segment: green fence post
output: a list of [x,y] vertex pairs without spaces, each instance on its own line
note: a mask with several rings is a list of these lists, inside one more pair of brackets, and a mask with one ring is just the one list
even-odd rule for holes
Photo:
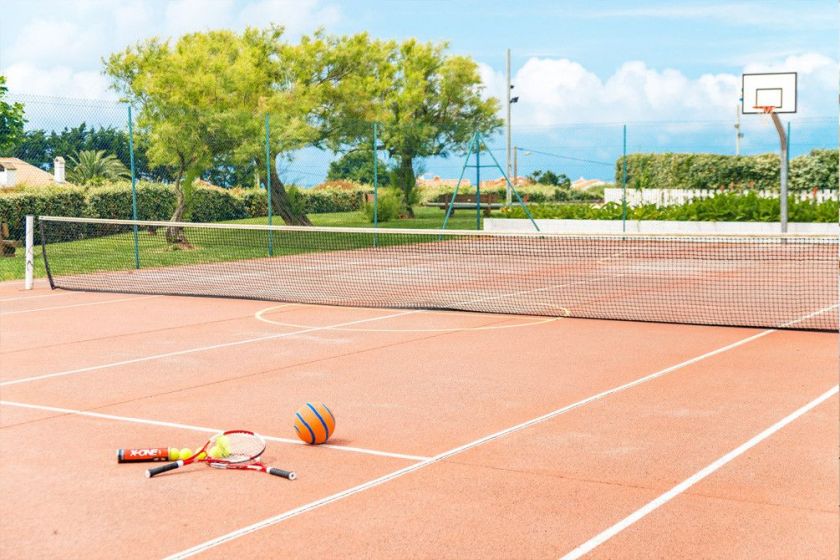
[[626,193],[627,189],[627,127],[625,123],[623,126],[623,153],[622,162],[623,166],[622,175],[622,232],[626,231],[627,201],[627,197]]
[[[133,123],[131,105],[128,105],[129,148],[130,162],[131,185],[132,205],[132,219],[136,221],[138,217],[137,205],[135,164],[133,138]],[[136,222],[133,227],[135,266],[136,270],[140,268],[139,250],[138,227]]]
[[476,230],[481,230],[481,225],[480,220],[481,220],[480,197],[480,154],[481,148],[480,139],[477,132],[476,134],[476,184]]
[[[267,202],[268,224],[270,227],[272,224],[272,206],[271,183],[271,169],[270,146],[270,141],[269,114],[266,112],[265,119],[265,144],[266,166],[267,175],[266,178]],[[268,235],[268,250],[269,256],[273,256],[273,245],[272,243],[273,233],[269,228]]]
[[[377,123],[374,122],[372,126],[373,132],[373,192],[374,198],[373,221],[374,229],[378,228],[378,149],[377,145],[378,141],[377,130]],[[376,245],[377,240],[375,234],[374,239],[374,245]]]

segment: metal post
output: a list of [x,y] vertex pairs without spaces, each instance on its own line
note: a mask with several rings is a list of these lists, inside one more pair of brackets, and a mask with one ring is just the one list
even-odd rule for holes
[[373,215],[374,219],[374,228],[378,227],[378,156],[377,141],[378,143],[377,134],[377,123],[373,123],[373,169],[374,177],[373,175],[374,199],[374,211]]
[[627,192],[626,194],[627,186],[627,127],[625,123],[623,126],[623,152],[622,162],[623,166],[622,177],[622,232],[626,231],[627,200]]
[[25,290],[32,290],[34,283],[34,215],[25,215]]
[[518,176],[518,171],[517,152],[518,148],[514,146],[513,149],[513,176],[511,180],[512,183],[515,184],[516,177]]
[[[131,105],[128,105],[129,146],[131,183],[132,207],[132,219],[136,221],[138,216],[136,185],[136,176],[133,137],[133,122]],[[136,269],[140,269],[138,228],[136,222],[133,226],[134,253]]]
[[738,156],[740,155],[740,141],[743,136],[741,132],[741,124],[740,119],[741,113],[740,108],[740,104],[736,104],[736,122],[735,127],[736,131],[735,146],[735,155]]
[[[473,140],[477,137],[477,132],[470,141],[468,145],[468,152],[465,158],[464,163],[447,209],[441,229],[446,230],[449,218],[454,207],[454,203],[456,199],[460,186],[464,176],[467,165],[472,154],[473,146]],[[442,240],[442,233],[441,238]]]
[[782,234],[787,232],[788,216],[788,202],[787,198],[788,190],[788,139],[783,126],[778,116],[775,112],[771,112],[770,115],[779,136],[780,144],[780,226]]
[[[268,113],[265,114],[265,145],[266,167],[267,176],[266,177],[267,203],[268,225],[272,226],[272,204],[271,181],[271,171],[270,142],[270,118]],[[269,256],[273,256],[273,233],[270,229],[268,232],[268,252]]]
[[[510,59],[511,51],[507,48],[506,55],[506,83],[507,81],[506,94],[507,101],[506,108],[506,165],[505,172],[509,178],[511,175],[511,90],[511,66]],[[509,207],[512,201],[512,194],[510,186],[506,186],[506,195],[505,204]]]
[[476,231],[481,229],[480,221],[481,219],[480,198],[480,155],[481,147],[480,140],[477,132],[475,136],[476,148]]

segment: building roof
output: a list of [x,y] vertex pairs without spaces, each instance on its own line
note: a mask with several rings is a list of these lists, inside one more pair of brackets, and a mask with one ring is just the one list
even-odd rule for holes
[[[19,185],[38,186],[51,186],[58,185],[54,179],[54,175],[24,161],[17,158],[6,158],[4,157],[0,159],[0,166],[4,167],[9,167],[16,170],[15,186]],[[66,182],[61,185],[68,186],[74,186]]]

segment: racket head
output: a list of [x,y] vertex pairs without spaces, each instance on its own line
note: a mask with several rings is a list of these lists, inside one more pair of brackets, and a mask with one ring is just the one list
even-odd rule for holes
[[227,453],[222,457],[211,458],[208,452],[206,457],[201,460],[216,468],[225,468],[230,465],[253,462],[261,456],[266,448],[266,442],[260,435],[248,430],[229,430],[211,436],[204,448],[205,452],[214,446],[218,446],[219,439],[224,435],[227,445]]

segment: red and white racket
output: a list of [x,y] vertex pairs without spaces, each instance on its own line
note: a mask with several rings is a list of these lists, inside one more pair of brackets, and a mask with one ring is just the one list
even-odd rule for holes
[[[190,457],[146,470],[146,476],[150,478],[162,473],[172,470],[197,462],[204,462],[215,468],[228,469],[240,469],[255,470],[293,480],[297,477],[294,472],[288,471],[273,467],[268,467],[257,461],[266,448],[266,441],[260,436],[250,431],[242,430],[230,430],[211,436],[202,448],[198,450]],[[215,456],[211,456],[210,450],[216,451]]]

